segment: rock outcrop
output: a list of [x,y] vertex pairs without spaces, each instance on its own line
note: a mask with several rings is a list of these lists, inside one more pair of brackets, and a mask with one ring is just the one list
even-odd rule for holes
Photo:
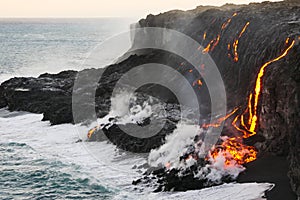
[[9,110],[14,111],[26,111],[36,113],[43,113],[44,115],[43,120],[50,120],[52,124],[68,123],[72,122],[72,100],[71,102],[72,94],[72,90],[75,77],[78,72],[72,71],[65,71],[58,74],[43,74],[36,78],[28,77],[30,78],[14,78],[2,83],[0,90],[0,97],[1,95],[0,106],[5,107],[7,106]]
[[[300,5],[298,0],[291,0],[282,2],[274,2],[252,3],[248,5],[225,5],[221,7],[199,7],[190,11],[172,11],[155,16],[150,15],[138,22],[137,27],[163,27],[177,30],[193,38],[205,47],[213,40],[219,37],[218,43],[214,50],[209,53],[214,60],[221,74],[226,88],[228,109],[232,109],[238,106],[246,107],[248,94],[254,90],[256,76],[261,66],[268,61],[277,57],[286,46],[286,39],[297,41],[294,46],[286,57],[277,62],[272,63],[266,70],[263,80],[263,90],[259,104],[259,129],[258,134],[264,140],[252,141],[261,153],[268,152],[278,156],[282,156],[287,158],[289,166],[288,176],[290,177],[291,185],[295,193],[300,197],[300,131],[299,127],[300,121],[299,103],[300,85],[300,48],[299,44],[300,28]],[[8,107],[10,111],[20,110],[44,114],[44,120],[50,120],[51,124],[69,123],[73,121],[72,114],[72,90],[75,77],[78,72],[68,71],[56,75],[44,74],[37,78],[14,78],[3,83],[0,87],[0,107]],[[172,67],[184,75],[193,67],[181,58],[175,55],[157,50],[147,50],[130,56],[118,63],[107,67],[102,78],[99,83],[99,88],[96,93],[98,117],[108,113],[112,91],[117,80],[127,71],[136,66],[147,63],[161,63]],[[204,104],[202,109],[205,115],[209,116],[208,106],[206,96],[205,82],[202,88],[197,94]],[[240,39],[236,52],[232,46],[236,39]],[[174,96],[164,97],[166,101],[174,102]],[[223,30],[221,26],[231,18],[230,22]],[[239,38],[240,33],[249,21],[248,27]],[[136,34],[134,41],[142,41]],[[151,87],[147,87],[143,92],[149,92]],[[162,38],[157,39],[163,41],[167,38]],[[206,39],[202,40],[205,33]]]

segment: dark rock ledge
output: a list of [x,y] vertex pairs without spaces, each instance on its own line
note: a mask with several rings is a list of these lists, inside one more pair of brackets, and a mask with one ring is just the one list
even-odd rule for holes
[[[138,22],[138,27],[162,27],[171,28],[185,33],[206,46],[210,40],[214,39],[219,31],[222,24],[235,13],[239,13],[222,33],[219,44],[211,54],[221,73],[226,87],[228,105],[228,109],[232,109],[237,106],[245,106],[248,94],[253,89],[256,76],[261,66],[266,62],[278,56],[285,47],[285,41],[287,37],[297,40],[294,47],[285,58],[272,64],[266,69],[266,73],[263,79],[263,90],[259,107],[259,117],[260,128],[258,134],[263,140],[251,142],[257,147],[261,154],[267,153],[279,158],[280,162],[286,162],[287,170],[282,173],[289,177],[290,184],[293,191],[300,197],[300,111],[299,95],[300,91],[300,47],[299,43],[300,29],[300,5],[298,0],[288,0],[290,1],[254,3],[247,5],[227,5],[220,7],[205,7],[201,6],[193,10],[187,11],[173,11],[157,15],[150,15]],[[11,111],[26,111],[45,114],[43,120],[49,120],[52,124],[73,123],[71,104],[73,83],[77,72],[73,71],[66,71],[58,74],[44,74],[37,78],[13,78],[1,84],[0,89],[0,108],[6,107]],[[100,84],[105,90],[100,88],[96,95],[101,101],[97,103],[98,116],[104,116],[109,111],[110,103],[110,97],[114,84],[122,74],[135,66],[151,62],[157,62],[171,66],[186,75],[193,66],[174,55],[162,51],[148,50],[131,56],[116,64],[107,67],[103,79]],[[238,50],[239,56],[239,62],[234,62],[228,55],[227,45],[232,43],[247,21],[251,23],[239,42]],[[205,83],[203,91],[199,90],[199,99],[205,94]],[[272,181],[267,175],[259,181]],[[207,39],[202,41],[203,33],[207,31]],[[165,97],[167,101],[172,101],[172,97]],[[251,174],[251,165],[246,173]],[[207,106],[204,100],[204,111]],[[138,35],[134,40],[139,41]],[[262,162],[264,166],[269,164]],[[280,190],[281,193],[288,192]],[[276,169],[273,174],[276,176]]]

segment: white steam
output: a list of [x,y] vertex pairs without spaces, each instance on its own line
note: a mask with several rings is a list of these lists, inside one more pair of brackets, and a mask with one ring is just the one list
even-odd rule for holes
[[108,115],[103,118],[98,119],[98,124],[106,124],[104,125],[110,124],[112,125],[109,119],[112,118],[116,119],[115,123],[120,124],[125,124],[132,123],[134,124],[141,123],[147,118],[153,117],[157,117],[164,118],[166,115],[163,104],[156,99],[150,96],[145,101],[138,103],[138,97],[130,93],[125,90],[117,92],[114,96],[111,97],[111,109]]
[[[193,125],[184,124],[180,123],[178,127],[173,134],[166,136],[166,143],[159,148],[151,151],[149,155],[148,162],[151,166],[155,167],[160,166],[165,166],[168,168],[175,168],[183,170],[191,166],[197,162],[192,156],[190,156],[184,160],[180,160],[180,157],[186,154],[191,146],[194,147],[196,153],[200,152],[199,142],[195,144],[194,139],[197,134],[199,135],[203,133],[203,130],[199,126]],[[245,170],[245,168],[233,161],[229,164],[224,162],[227,160],[221,152],[216,158],[212,158],[211,155],[208,155],[208,163],[204,167],[200,168],[198,172],[195,176],[201,179],[207,179],[212,182],[217,183],[221,183],[223,177],[228,176],[232,178],[232,179],[236,179],[241,172]]]
[[225,163],[226,159],[223,154],[220,153],[214,160],[212,157],[209,157],[210,164],[206,165],[205,167],[201,168],[196,177],[202,178],[206,178],[212,182],[217,183],[221,183],[222,178],[226,176],[230,176],[232,179],[236,179],[241,172],[245,170],[246,169],[242,166],[236,163],[232,163],[231,165],[226,165]]
[[[173,133],[167,136],[166,137],[166,142],[160,147],[151,151],[148,158],[148,164],[154,167],[165,166],[168,168],[175,168],[183,170],[197,163],[197,161],[192,155],[184,159],[179,159],[188,152],[191,147],[196,151],[193,152],[200,153],[200,145],[202,141],[195,143],[194,139],[196,135],[204,134],[204,131],[197,125],[193,125],[186,121],[186,122],[181,121],[177,126]],[[117,123],[119,124],[138,123],[149,117],[158,116],[162,117],[161,111],[164,110],[164,106],[156,101],[150,96],[148,100],[138,104],[138,98],[135,96],[130,94],[126,91],[121,91],[111,98],[111,112],[106,116],[98,121],[99,124],[110,124],[109,119],[113,118],[117,119]],[[245,168],[233,161],[230,165],[225,163],[226,159],[221,152],[216,158],[212,158],[209,154],[207,165],[199,169],[195,176],[201,179],[205,178],[214,183],[221,183],[223,177],[228,176],[235,179]]]
[[155,167],[160,166],[165,166],[169,162],[170,166],[175,168],[184,167],[182,163],[178,161],[180,157],[181,156],[186,152],[188,147],[193,143],[193,140],[196,134],[200,132],[200,130],[199,126],[183,124],[178,124],[176,130],[171,134],[167,136],[166,137],[166,143],[164,144],[159,148],[151,151],[149,155],[148,161],[150,165]]

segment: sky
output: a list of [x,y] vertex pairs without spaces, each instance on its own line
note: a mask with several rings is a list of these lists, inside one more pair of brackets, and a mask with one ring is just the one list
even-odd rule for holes
[[[175,9],[187,10],[192,9],[199,5],[214,5],[219,6],[228,3],[243,4],[251,2],[261,2],[261,0],[0,0],[0,17],[26,17],[30,18],[41,17],[71,17],[78,18],[85,17],[83,18],[94,17],[145,17],[148,13],[156,14],[170,10]],[[272,0],[277,1],[279,0]]]

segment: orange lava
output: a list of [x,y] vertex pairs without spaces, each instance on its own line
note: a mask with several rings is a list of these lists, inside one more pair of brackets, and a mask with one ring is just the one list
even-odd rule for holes
[[[280,60],[285,57],[295,44],[295,40],[293,40],[289,46],[277,57],[265,63],[260,69],[256,79],[255,87],[254,92],[249,95],[247,108],[243,114],[239,116],[234,120],[234,127],[235,127],[244,134],[243,138],[248,138],[256,134],[257,129],[258,125],[258,116],[257,109],[262,89],[262,79],[265,74],[265,69],[271,64],[275,62]],[[237,121],[239,121],[242,128],[237,128]],[[248,118],[247,122],[245,122],[246,117],[247,118]],[[291,39],[287,39],[286,42],[290,40]]]
[[211,153],[211,158],[216,159],[221,153],[225,158],[225,165],[230,166],[228,165],[232,165],[232,161],[237,164],[242,165],[253,161],[256,160],[257,154],[255,147],[244,145],[240,138],[230,138],[226,140],[221,144],[222,145],[216,147]]
[[199,79],[193,82],[193,86],[197,86],[195,85],[202,86],[203,85],[202,81]]
[[[210,154],[213,159],[216,160],[218,156],[223,155],[225,159],[225,165],[231,165],[233,161],[240,165],[256,160],[257,154],[257,150],[252,146],[248,146],[243,144],[243,139],[251,137],[257,133],[258,123],[258,115],[257,111],[258,105],[260,99],[262,88],[262,79],[265,74],[265,69],[271,64],[275,62],[280,60],[285,57],[295,44],[295,39],[289,44],[291,38],[286,38],[285,44],[289,46],[277,57],[267,62],[261,67],[257,76],[254,91],[249,95],[247,108],[245,110],[241,115],[237,115],[232,122],[233,127],[243,135],[230,138],[224,140],[221,145],[216,146],[211,150]],[[219,122],[225,121],[228,117],[226,118],[220,118]],[[212,126],[217,128],[216,124],[210,125],[204,125],[206,127]],[[229,117],[237,111],[235,110],[234,112],[229,114]]]
[[230,113],[223,117],[218,119],[217,120],[215,123],[209,124],[204,124],[203,123],[202,128],[217,127],[220,127],[222,123],[234,114],[238,109],[237,107],[236,109],[235,109]]
[[[231,22],[233,17],[237,16],[237,13],[234,13],[231,18],[230,18],[225,22],[222,24],[221,29],[220,31],[214,39],[210,41],[207,45],[202,51],[202,53],[205,53],[212,52],[217,45],[218,45],[221,38],[221,32],[226,29]],[[206,38],[206,33],[205,31],[203,38]]]
[[90,139],[97,129],[99,129],[99,126],[97,126],[88,131],[87,137]]
[[207,35],[207,33],[205,31],[203,35],[203,40],[205,40]]
[[234,61],[237,62],[238,62],[239,58],[238,53],[238,48],[239,40],[242,36],[248,27],[250,23],[251,22],[247,22],[240,33],[238,37],[234,42],[232,46],[233,46],[234,56]]

